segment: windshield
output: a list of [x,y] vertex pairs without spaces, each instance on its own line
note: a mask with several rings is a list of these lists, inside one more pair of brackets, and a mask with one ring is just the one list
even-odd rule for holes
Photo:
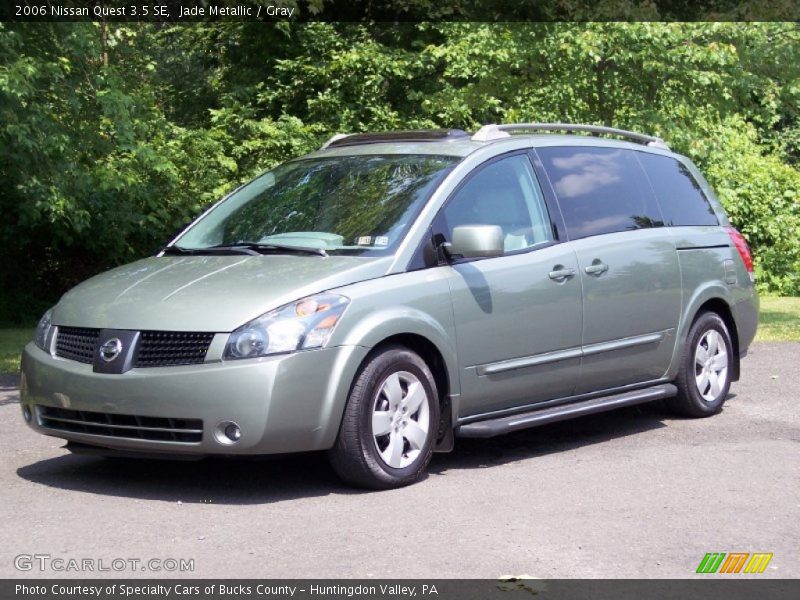
[[276,167],[239,189],[180,236],[174,246],[191,251],[242,244],[281,248],[294,247],[352,254],[388,254],[393,252],[439,181],[460,159],[456,157],[424,155],[358,155],[293,161]]

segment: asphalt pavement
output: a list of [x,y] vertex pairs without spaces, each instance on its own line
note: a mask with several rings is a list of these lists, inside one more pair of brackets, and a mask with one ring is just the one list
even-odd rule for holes
[[411,487],[387,492],[364,492],[348,488],[338,481],[321,454],[271,460],[219,460],[199,462],[117,461],[69,454],[58,439],[36,434],[22,424],[15,378],[0,377],[0,532],[0,577],[183,577],[278,578],[289,577],[494,578],[505,574],[548,578],[691,578],[706,552],[766,552],[774,555],[763,577],[800,578],[800,345],[796,343],[755,343],[721,415],[699,420],[676,418],[658,404],[639,406],[486,440],[458,440],[453,454],[435,455],[427,479]]

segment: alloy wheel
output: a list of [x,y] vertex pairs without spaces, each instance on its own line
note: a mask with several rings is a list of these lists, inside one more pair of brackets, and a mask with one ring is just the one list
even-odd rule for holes
[[727,382],[728,374],[728,349],[724,337],[714,329],[709,329],[701,336],[695,351],[695,378],[697,389],[701,397],[707,402],[713,402],[718,399]]
[[410,466],[418,459],[427,439],[430,426],[430,410],[427,394],[421,381],[412,373],[405,371],[399,371],[390,374],[379,387],[373,403],[372,420],[372,432],[375,446],[382,461],[390,467],[398,469]]

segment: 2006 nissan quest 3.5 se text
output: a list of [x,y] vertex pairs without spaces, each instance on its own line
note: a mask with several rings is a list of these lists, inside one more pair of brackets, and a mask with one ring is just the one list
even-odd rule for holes
[[71,451],[136,456],[259,455],[326,450],[337,473],[349,483],[374,488],[401,487],[422,477],[434,451],[452,451],[455,437],[484,437],[662,398],[685,416],[704,417],[719,412],[757,328],[758,305],[750,250],[696,167],[656,137],[602,126],[546,124],[486,125],[472,135],[460,130],[406,131],[335,136],[316,152],[281,165],[241,187],[200,216],[157,255],[96,276],[72,289],[43,317],[22,358],[21,403],[24,420],[38,432],[66,439]]

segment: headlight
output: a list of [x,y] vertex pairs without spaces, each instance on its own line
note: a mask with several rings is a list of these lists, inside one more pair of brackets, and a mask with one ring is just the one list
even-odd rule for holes
[[38,323],[37,327],[35,331],[34,340],[35,345],[44,351],[49,352],[49,348],[47,346],[47,341],[52,324],[51,321],[52,309],[49,309],[41,318]]
[[334,294],[318,294],[290,304],[265,314],[234,331],[229,337],[224,354],[224,359],[241,359],[322,347],[327,343],[336,324],[349,303],[349,298]]

